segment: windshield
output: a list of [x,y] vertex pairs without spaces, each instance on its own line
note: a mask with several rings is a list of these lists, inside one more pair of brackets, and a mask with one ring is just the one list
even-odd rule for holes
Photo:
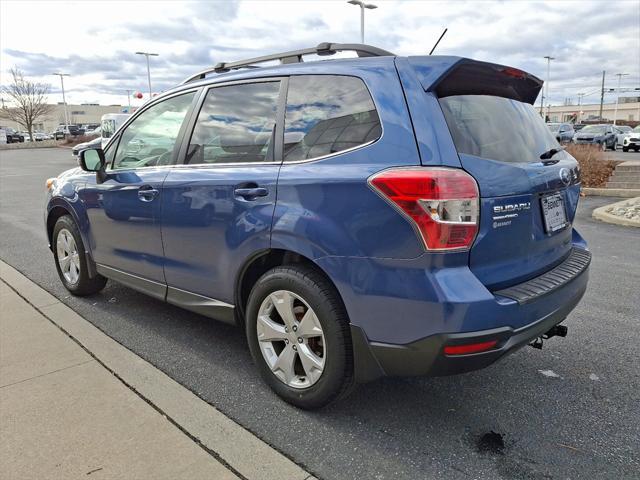
[[606,131],[604,126],[594,125],[590,125],[585,127],[581,130],[581,133],[602,134]]
[[558,143],[532,105],[503,97],[479,95],[463,95],[446,97],[439,100],[458,152],[505,162],[539,162],[541,154],[553,148],[558,148]]
[[634,127],[632,131],[635,132],[640,132],[640,125],[636,126],[635,129]]

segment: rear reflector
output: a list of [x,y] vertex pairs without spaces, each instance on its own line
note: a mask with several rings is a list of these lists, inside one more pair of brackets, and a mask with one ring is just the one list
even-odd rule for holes
[[491,341],[461,345],[453,345],[444,347],[444,353],[447,355],[462,355],[467,354],[478,353],[490,350],[494,348],[497,344],[497,340],[491,340]]
[[468,249],[472,245],[478,230],[479,193],[475,179],[461,169],[417,167],[419,168],[398,168],[382,171],[369,179],[370,185],[386,199],[398,208],[412,223],[416,228],[426,249],[431,250],[445,250]]

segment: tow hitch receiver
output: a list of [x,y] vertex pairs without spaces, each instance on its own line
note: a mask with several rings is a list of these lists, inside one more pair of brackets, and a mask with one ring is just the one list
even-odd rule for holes
[[568,331],[568,327],[563,325],[556,325],[550,329],[545,333],[541,336],[533,340],[529,345],[530,346],[537,349],[542,349],[543,345],[543,340],[548,339],[554,336],[566,337]]

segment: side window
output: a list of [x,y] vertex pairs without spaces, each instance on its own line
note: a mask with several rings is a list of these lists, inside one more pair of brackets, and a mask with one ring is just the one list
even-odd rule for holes
[[121,134],[115,157],[113,169],[134,168],[171,164],[173,157],[173,151],[181,126],[196,92],[192,92],[167,99],[149,108],[132,121]]
[[198,117],[190,142],[185,162],[190,165],[201,164],[261,162],[273,160],[276,116],[280,87],[280,81],[244,84],[211,88],[208,92]]
[[363,81],[355,77],[323,75],[311,75],[290,77],[287,98],[284,143],[284,161],[305,160],[343,151],[378,139],[381,135],[381,124],[372,99]]

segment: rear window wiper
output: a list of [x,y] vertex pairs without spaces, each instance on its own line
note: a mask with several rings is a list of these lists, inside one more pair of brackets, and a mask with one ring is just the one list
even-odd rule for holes
[[567,147],[561,146],[560,147],[556,147],[552,148],[549,150],[542,153],[539,158],[542,160],[548,160],[550,159],[558,153],[564,150]]

